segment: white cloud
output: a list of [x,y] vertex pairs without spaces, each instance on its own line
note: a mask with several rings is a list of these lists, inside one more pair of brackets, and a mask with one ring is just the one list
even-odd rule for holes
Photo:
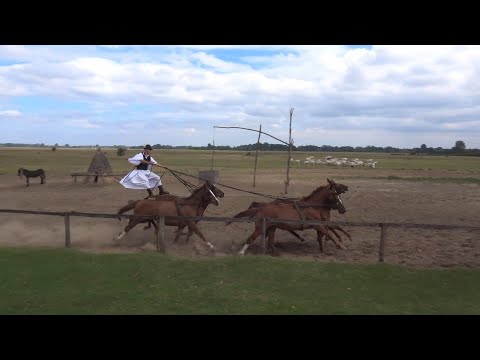
[[[480,114],[480,46],[373,46],[367,49],[342,46],[261,46],[212,45],[144,46],[104,45],[100,46],[0,46],[0,99],[15,99],[25,96],[35,96],[55,102],[73,101],[86,103],[85,113],[94,110],[96,117],[91,119],[80,110],[66,124],[86,128],[108,128],[106,122],[118,124],[119,132],[128,137],[139,127],[129,128],[127,124],[163,120],[174,129],[174,134],[189,134],[192,141],[209,142],[201,138],[215,125],[257,127],[260,123],[265,131],[275,131],[279,138],[288,138],[288,109],[294,106],[293,127],[296,132],[296,143],[321,145],[329,140],[362,146],[371,141],[399,138],[415,131],[422,133],[436,133],[439,142],[446,140],[438,134],[454,130],[475,136]],[[1,116],[20,116],[26,109],[0,111]],[[32,113],[46,120],[46,109],[33,107]],[[250,134],[239,133],[231,139],[243,144]],[[384,137],[372,139],[371,129],[385,132]],[[344,137],[340,131],[355,131],[355,138]],[[148,110],[129,109],[140,104],[148,106]],[[241,55],[234,54],[241,49]]]
[[5,117],[18,117],[22,115],[20,111],[16,110],[0,110],[0,116]]
[[66,125],[83,128],[99,128],[102,127],[98,124],[94,123],[90,120],[86,119],[73,119],[66,122]]

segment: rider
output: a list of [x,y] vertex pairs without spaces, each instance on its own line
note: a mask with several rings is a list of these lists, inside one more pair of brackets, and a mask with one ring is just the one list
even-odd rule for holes
[[153,148],[148,144],[144,147],[143,151],[128,159],[130,163],[137,166],[119,182],[126,188],[133,189],[147,189],[150,198],[153,194],[152,189],[158,185],[159,191],[159,195],[170,194],[164,190],[160,176],[159,176],[151,171],[152,166],[163,167],[150,155]]

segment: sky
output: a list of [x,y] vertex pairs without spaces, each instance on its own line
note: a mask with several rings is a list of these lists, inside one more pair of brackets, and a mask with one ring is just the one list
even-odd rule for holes
[[[292,134],[294,145],[369,146],[412,148],[421,146],[451,148],[458,139],[464,141],[467,148],[480,148],[480,46],[368,45],[342,46],[284,45],[220,45],[138,46],[112,45],[26,46],[0,45],[0,143],[32,143],[82,145],[130,145],[157,144],[177,146],[238,145],[256,143],[258,134],[252,131],[214,128],[214,126],[232,126],[259,129],[288,143],[290,111],[293,107]],[[280,143],[274,139],[262,134],[260,142]]]

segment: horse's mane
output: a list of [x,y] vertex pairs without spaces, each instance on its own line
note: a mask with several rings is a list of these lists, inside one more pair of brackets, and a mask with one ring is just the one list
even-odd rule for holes
[[309,200],[317,193],[321,191],[330,185],[323,185],[321,186],[320,186],[316,189],[310,194],[304,197],[303,197],[299,199],[303,201],[307,201]]
[[189,196],[185,199],[191,199],[196,196],[199,191],[203,189],[206,183],[203,183],[203,184],[193,190],[190,196]]

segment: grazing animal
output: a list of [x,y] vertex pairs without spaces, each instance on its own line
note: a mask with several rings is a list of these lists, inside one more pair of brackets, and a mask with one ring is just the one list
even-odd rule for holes
[[17,173],[20,178],[22,175],[26,177],[27,186],[29,186],[29,178],[34,177],[32,178],[40,177],[41,179],[41,184],[43,184],[47,181],[45,181],[46,177],[45,171],[43,169],[39,169],[32,171],[23,168],[19,168]]

